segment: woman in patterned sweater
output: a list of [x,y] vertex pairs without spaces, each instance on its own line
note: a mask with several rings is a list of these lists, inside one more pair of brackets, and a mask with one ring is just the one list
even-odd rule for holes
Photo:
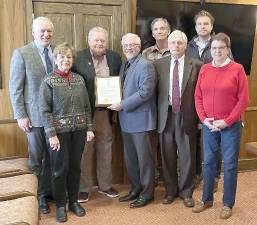
[[40,90],[40,109],[46,135],[49,141],[49,150],[51,165],[53,193],[57,209],[56,212],[56,218],[58,222],[63,222],[67,221],[66,204],[66,191],[68,195],[69,210],[78,216],[85,216],[85,209],[77,202],[78,196],[80,176],[80,163],[85,143],[85,140],[90,141],[94,138],[92,127],[91,110],[87,91],[84,80],[81,76],[70,71],[75,55],[73,48],[66,43],[64,43],[57,46],[53,53],[56,67],[51,75],[46,77],[42,83]]

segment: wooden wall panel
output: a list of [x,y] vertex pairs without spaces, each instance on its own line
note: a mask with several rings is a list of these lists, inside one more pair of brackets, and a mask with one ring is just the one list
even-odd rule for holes
[[0,157],[11,156],[27,156],[27,152],[26,141],[25,135],[19,130],[16,123],[14,123],[13,118],[12,108],[10,104],[8,82],[9,84],[9,66],[12,53],[13,49],[21,46],[25,44],[26,30],[26,9],[27,0],[1,0],[1,27],[0,38],[1,60],[2,80],[3,82],[2,89],[0,89],[0,97],[1,101],[0,112]]
[[0,158],[4,157],[15,156],[19,156],[26,157],[28,156],[27,147],[27,143],[25,135],[25,133],[20,130],[17,125],[17,123],[9,123],[7,124],[0,124]]
[[23,9],[25,1],[21,0],[14,1],[2,0],[2,6],[1,10],[2,10],[1,14],[2,18],[1,22],[2,32],[0,33],[1,37],[1,55],[2,83],[2,89],[0,89],[0,97],[1,101],[0,114],[0,120],[5,120],[12,119],[12,109],[10,104],[8,84],[9,80],[9,64],[12,52],[14,47],[22,46],[24,42],[24,32],[26,31],[25,27],[24,14],[21,9]]
[[65,13],[59,13],[55,14],[46,14],[47,17],[51,18],[52,22],[59,26],[55,26],[54,31],[54,40],[53,44],[56,45],[60,44],[64,42],[67,42],[73,46],[75,46],[75,40],[74,36],[71,35],[69,35],[74,33],[74,28],[73,23],[74,25],[74,16],[73,14]]

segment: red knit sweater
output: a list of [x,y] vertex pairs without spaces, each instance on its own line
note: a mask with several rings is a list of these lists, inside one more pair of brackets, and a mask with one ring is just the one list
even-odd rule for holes
[[242,65],[237,63],[231,60],[228,64],[222,67],[213,67],[211,63],[203,65],[200,71],[195,92],[195,100],[196,110],[199,117],[202,122],[207,118],[222,119],[230,126],[235,122],[240,120],[244,111],[246,108],[249,102],[248,83],[247,78]]

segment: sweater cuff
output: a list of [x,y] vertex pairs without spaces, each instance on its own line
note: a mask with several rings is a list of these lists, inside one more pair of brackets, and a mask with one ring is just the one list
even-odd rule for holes
[[228,119],[224,119],[224,120],[226,123],[228,127],[232,126],[232,125],[235,121],[232,120],[232,119],[226,118]]
[[45,128],[45,132],[48,139],[49,138],[53,137],[57,135],[55,129],[56,128],[47,128],[46,130]]
[[93,131],[93,124],[87,124],[87,131]]

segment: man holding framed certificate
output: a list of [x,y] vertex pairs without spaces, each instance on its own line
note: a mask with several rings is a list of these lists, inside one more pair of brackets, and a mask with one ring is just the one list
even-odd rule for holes
[[[106,108],[114,99],[116,102],[118,94],[114,91],[120,85],[118,76],[121,64],[121,58],[117,53],[107,49],[108,41],[108,32],[104,29],[100,27],[94,27],[89,31],[88,38],[88,42],[89,48],[83,50],[78,53],[73,68],[74,72],[82,75],[85,80],[88,92],[93,115],[93,122],[95,138],[94,143],[87,143],[87,148],[83,155],[81,163],[81,174],[80,185],[79,202],[84,202],[88,201],[89,193],[93,183],[93,175],[95,174],[93,165],[96,164],[96,170],[98,190],[101,193],[109,197],[115,197],[119,196],[118,192],[111,187],[112,175],[111,167],[112,157],[112,126],[111,122],[112,116],[112,111]],[[96,162],[92,162],[96,158]]]
[[123,52],[127,59],[127,61],[121,69],[121,79],[123,79],[123,95],[122,100],[111,105],[109,108],[113,110],[119,111],[119,117],[122,133],[124,145],[124,156],[129,178],[131,182],[131,188],[128,194],[119,198],[120,203],[135,200],[130,203],[130,208],[138,208],[146,205],[154,199],[154,171],[155,153],[151,144],[151,135],[152,130],[156,129],[157,114],[156,109],[156,98],[155,94],[156,80],[156,76],[154,67],[151,62],[145,59],[140,53],[141,45],[141,41],[138,35],[129,33],[122,37],[122,43]]

